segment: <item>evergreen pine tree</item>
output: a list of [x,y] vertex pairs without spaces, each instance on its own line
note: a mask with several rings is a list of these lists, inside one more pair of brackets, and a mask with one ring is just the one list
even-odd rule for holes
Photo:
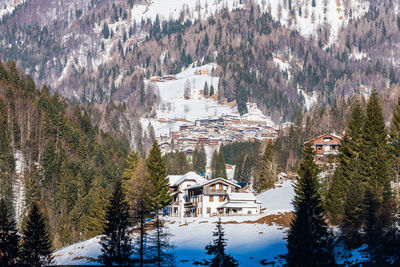
[[133,174],[137,166],[139,161],[139,157],[136,151],[134,150],[132,150],[130,154],[129,154],[125,164],[125,168],[122,175],[123,179],[123,186],[125,186],[127,182],[128,181],[129,181]]
[[88,193],[86,197],[90,204],[88,214],[85,218],[84,229],[84,237],[89,238],[99,235],[103,232],[105,221],[106,207],[106,203],[104,200],[106,193],[100,184],[99,177],[95,176],[93,180],[91,188]]
[[205,151],[204,146],[201,146],[200,149],[198,148],[195,149],[193,156],[193,168],[196,173],[205,173],[206,171],[206,155]]
[[223,154],[224,153],[219,153],[218,155],[218,159],[217,176],[215,177],[223,177],[221,178],[227,179],[226,166],[225,160]]
[[[375,249],[379,246],[383,246],[391,237],[394,226],[394,202],[391,188],[389,172],[390,160],[387,133],[378,95],[375,90],[371,95],[367,104],[365,124],[364,124],[362,153],[360,153],[360,163],[361,177],[366,186],[365,209],[365,229],[366,241],[369,246],[370,255],[375,257]],[[376,258],[373,261],[379,261],[382,259]]]
[[139,231],[139,236],[137,240],[135,245],[135,249],[136,253],[139,257],[138,261],[140,266],[144,265],[145,246],[146,236],[146,220],[150,215],[153,208],[152,205],[152,199],[153,189],[151,181],[149,172],[145,161],[140,159],[137,167],[134,173],[128,183],[128,199],[130,204],[132,208],[133,221],[137,224],[137,228]]
[[159,149],[157,141],[155,141],[150,152],[147,165],[150,176],[150,179],[153,187],[153,191],[152,200],[155,210],[159,210],[169,204],[171,197],[169,190],[169,181],[167,177],[165,163],[161,155],[161,151]]
[[257,185],[258,191],[261,191],[273,187],[277,176],[277,163],[274,145],[272,141],[270,140],[269,140],[265,149],[264,154],[261,160],[260,165],[260,169],[258,174]]
[[119,266],[131,266],[132,261],[130,257],[133,253],[132,249],[131,240],[127,232],[129,224],[129,207],[121,181],[117,180],[115,184],[111,198],[106,213],[106,222],[103,234],[105,235],[101,238],[100,245],[101,243],[103,253],[100,257],[101,261],[107,266],[112,266],[116,264]]
[[325,221],[323,208],[320,194],[321,186],[317,176],[319,170],[314,160],[314,152],[309,142],[304,149],[302,162],[298,171],[299,177],[297,182],[294,187],[296,196],[293,201],[295,207],[294,216],[289,230],[287,239],[288,241],[287,246],[288,250],[287,259],[288,266],[330,266],[334,265],[334,258],[332,240],[332,236]]
[[365,118],[360,103],[356,100],[355,100],[346,130],[346,134],[343,136],[339,150],[338,165],[328,190],[326,207],[330,221],[334,223],[340,223],[341,219],[344,215],[344,207],[346,199],[347,188],[349,187],[350,179],[354,176],[360,177],[360,161],[359,157],[363,140],[363,127]]
[[11,141],[10,134],[7,122],[8,118],[7,109],[4,102],[2,98],[0,98],[0,196],[4,198],[8,207],[11,207],[13,203],[12,186],[12,179],[15,169],[15,165],[13,153],[11,145]]
[[21,256],[21,262],[30,266],[40,267],[46,265],[51,264],[52,260],[52,248],[50,235],[49,228],[47,220],[44,215],[40,212],[39,208],[36,202],[32,204],[32,205],[28,215],[25,227],[23,230],[23,235],[20,254]]
[[[391,149],[393,159],[391,165],[391,169],[394,180],[398,186],[400,183],[400,97],[393,113],[393,116],[390,131],[390,140],[392,151]],[[396,194],[396,201],[399,201],[400,197],[400,188],[397,186],[395,190]]]
[[211,85],[209,95],[212,96],[214,95],[214,92],[215,90],[213,85]]
[[155,217],[154,224],[155,229],[152,236],[150,238],[150,244],[149,248],[151,252],[151,256],[154,260],[154,266],[163,267],[171,266],[175,266],[174,261],[173,254],[169,250],[173,249],[169,243],[168,239],[170,235],[166,231],[166,227],[164,221],[158,216]]
[[392,119],[390,131],[391,142],[393,145],[393,150],[392,150],[395,157],[400,157],[400,98],[399,96],[398,102],[393,113],[393,117]]
[[6,204],[6,201],[2,198],[0,201],[0,266],[11,266],[15,265],[18,255],[18,244],[19,238],[18,236],[15,222],[12,216],[12,212],[10,212]]
[[207,81],[204,86],[204,89],[203,94],[207,96],[209,95],[209,89]]
[[207,245],[205,249],[206,249],[206,254],[210,255],[214,255],[214,259],[211,259],[211,263],[210,266],[215,267],[227,267],[238,266],[237,260],[236,260],[230,255],[225,253],[225,248],[227,244],[227,240],[225,237],[225,235],[221,220],[220,218],[217,222],[216,227],[216,231],[213,232],[213,236],[216,237],[213,241],[213,242]]

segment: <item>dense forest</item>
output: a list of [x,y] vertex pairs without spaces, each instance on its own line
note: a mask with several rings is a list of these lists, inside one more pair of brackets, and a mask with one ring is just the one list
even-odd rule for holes
[[[40,209],[44,211],[49,219],[53,243],[56,248],[99,234],[99,216],[105,207],[103,198],[111,192],[110,184],[120,177],[129,146],[127,140],[117,140],[104,133],[91,123],[90,116],[87,111],[77,104],[73,104],[57,95],[51,96],[47,87],[38,90],[31,78],[18,71],[13,60],[6,64],[0,63],[1,152],[1,191],[8,204],[12,203],[13,193],[11,187],[15,179],[25,179],[26,191],[26,207],[29,208],[34,201],[40,203]],[[16,175],[16,160],[19,166],[22,176]],[[23,158],[14,158],[15,152],[20,152]]]

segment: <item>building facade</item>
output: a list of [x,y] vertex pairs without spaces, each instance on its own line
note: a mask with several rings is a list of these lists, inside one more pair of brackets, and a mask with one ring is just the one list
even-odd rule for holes
[[166,214],[170,216],[181,217],[199,217],[222,216],[245,215],[253,215],[260,214],[261,204],[255,197],[253,193],[235,192],[241,187],[233,182],[223,178],[219,178],[208,180],[192,172],[180,176],[172,175],[168,176],[170,183],[170,190],[173,198],[170,204],[166,209]]
[[311,142],[311,144],[316,154],[315,157],[315,162],[320,165],[333,164],[334,166],[337,162],[337,156],[339,152],[339,149],[340,143],[342,139],[341,137],[333,134],[326,134],[319,136],[305,143]]

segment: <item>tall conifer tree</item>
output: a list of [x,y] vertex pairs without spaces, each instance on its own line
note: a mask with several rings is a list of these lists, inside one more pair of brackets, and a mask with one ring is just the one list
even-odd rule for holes
[[364,113],[358,100],[355,100],[346,130],[346,134],[343,136],[339,150],[338,165],[329,188],[327,198],[327,202],[326,206],[330,220],[334,223],[339,223],[344,214],[344,208],[346,199],[347,189],[349,187],[350,179],[355,175],[359,178],[360,168],[360,161],[359,156],[363,139]]
[[375,253],[375,249],[378,245],[382,246],[391,235],[394,225],[394,204],[390,181],[389,170],[390,162],[388,141],[387,133],[379,99],[377,92],[375,90],[371,95],[366,108],[366,116],[363,134],[363,142],[362,153],[360,153],[360,163],[361,177],[366,185],[365,212],[365,226],[366,240],[368,244],[371,255]]
[[123,186],[126,186],[126,183],[129,181],[133,174],[137,166],[139,161],[139,157],[135,150],[132,150],[128,156],[128,157],[125,164],[125,168],[122,175],[123,179]]
[[129,207],[121,181],[117,180],[114,186],[113,192],[106,212],[106,223],[104,229],[104,236],[102,237],[100,242],[102,247],[101,261],[107,266],[112,266],[116,264],[119,266],[131,266],[132,263],[131,256],[133,252],[132,249],[131,240],[127,232],[129,224]]
[[205,173],[206,169],[206,155],[205,150],[203,146],[199,147],[201,148],[196,148],[193,155],[193,168],[196,173]]
[[51,240],[48,223],[46,218],[41,212],[36,202],[31,205],[31,207],[27,219],[25,227],[23,230],[23,236],[21,246],[21,262],[30,266],[40,267],[52,263],[52,249]]
[[295,207],[294,216],[289,230],[287,248],[288,248],[287,261],[289,266],[330,266],[334,265],[334,258],[332,240],[332,236],[325,221],[323,207],[320,194],[321,189],[321,185],[317,177],[319,171],[318,167],[314,161],[314,152],[309,142],[305,147],[303,153],[303,158],[298,172],[299,176],[298,180],[294,187],[296,195],[293,201]]
[[275,180],[277,176],[277,164],[275,150],[273,142],[269,140],[266,147],[262,158],[260,163],[260,167],[258,175],[257,183],[258,191],[262,191],[263,190],[268,189],[274,186]]
[[229,267],[238,266],[237,260],[236,260],[230,255],[225,253],[225,248],[227,244],[227,240],[225,237],[225,235],[221,220],[220,218],[217,222],[216,229],[217,230],[212,233],[215,238],[212,243],[208,244],[206,247],[206,253],[209,255],[214,255],[214,259],[211,259],[211,263],[210,266],[215,267]]
[[15,168],[15,165],[11,142],[10,134],[7,121],[8,121],[8,114],[6,106],[2,98],[0,98],[0,194],[5,200],[7,206],[12,206],[13,197],[12,192],[12,180]]
[[9,209],[6,204],[5,200],[2,198],[0,201],[0,266],[11,266],[15,265],[18,255],[18,242],[19,238],[18,236],[15,222]]
[[150,174],[150,178],[153,188],[153,192],[152,199],[155,210],[159,210],[169,204],[171,197],[169,190],[169,181],[167,177],[166,168],[165,163],[161,155],[161,152],[158,146],[157,140],[155,141],[150,152],[147,165],[149,174]]
[[137,167],[134,173],[128,183],[128,199],[131,206],[132,215],[134,223],[137,224],[137,228],[139,231],[139,236],[136,242],[135,247],[135,252],[139,258],[138,260],[139,266],[144,266],[145,244],[147,234],[146,231],[146,220],[150,215],[153,208],[152,205],[153,186],[150,179],[150,175],[145,161],[140,159]]

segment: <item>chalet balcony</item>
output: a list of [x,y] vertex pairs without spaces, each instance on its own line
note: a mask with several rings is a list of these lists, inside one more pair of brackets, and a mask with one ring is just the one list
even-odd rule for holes
[[184,203],[184,208],[194,208],[198,206],[198,202],[192,202],[188,201]]
[[169,204],[172,206],[179,206],[179,201],[173,201]]
[[207,188],[209,189],[204,189],[203,192],[205,195],[221,195],[226,194],[228,193],[227,189],[211,189]]

